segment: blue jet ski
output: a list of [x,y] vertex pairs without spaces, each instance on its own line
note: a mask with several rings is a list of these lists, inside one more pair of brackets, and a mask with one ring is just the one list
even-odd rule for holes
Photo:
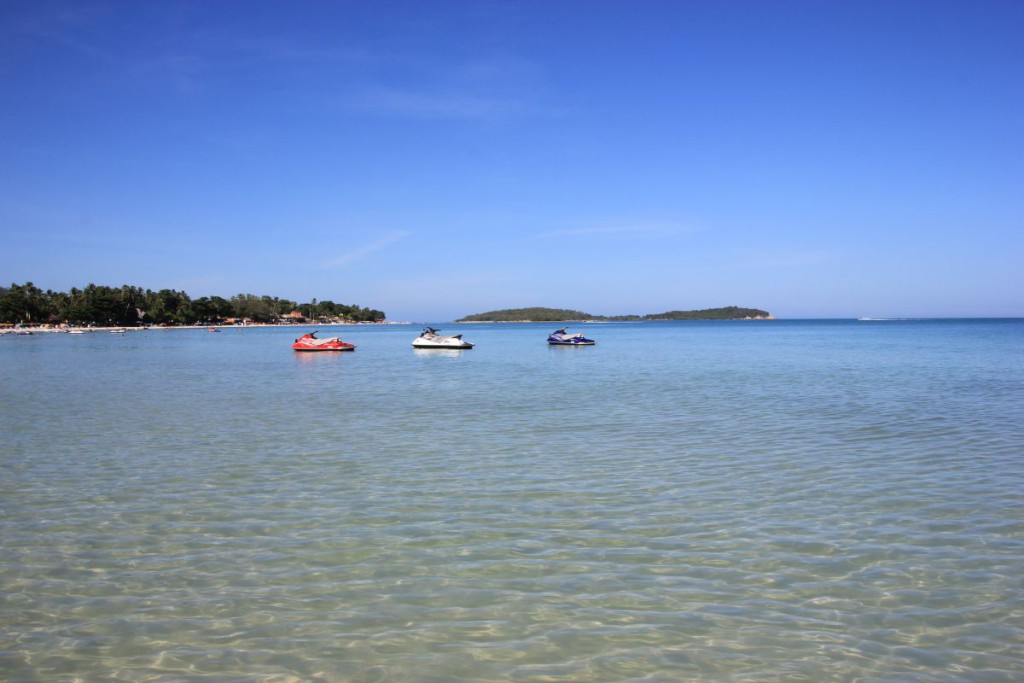
[[576,333],[572,334],[567,332],[565,328],[556,331],[549,336],[547,340],[549,345],[579,346],[592,345],[596,344],[596,341],[585,337],[582,333]]

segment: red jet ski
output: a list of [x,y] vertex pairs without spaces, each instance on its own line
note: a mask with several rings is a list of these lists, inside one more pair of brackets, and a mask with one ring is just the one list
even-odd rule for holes
[[353,344],[344,342],[338,337],[333,337],[322,339],[316,338],[316,332],[310,332],[295,340],[292,346],[292,350],[306,352],[335,351],[353,351],[357,347]]

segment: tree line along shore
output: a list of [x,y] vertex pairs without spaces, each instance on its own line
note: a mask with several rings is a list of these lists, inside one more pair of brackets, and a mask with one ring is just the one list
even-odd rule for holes
[[[345,305],[326,300],[303,303],[266,295],[238,294],[228,299],[217,296],[205,296],[193,299],[185,292],[172,289],[151,290],[129,285],[114,287],[90,284],[81,289],[73,288],[68,292],[44,291],[30,282],[0,288],[0,327],[24,326],[35,327],[58,326],[125,328],[156,326],[199,326],[228,324],[361,323],[382,323],[387,319],[383,311],[356,305]],[[654,321],[661,320],[761,320],[774,318],[767,310],[728,306],[696,310],[675,310],[662,313],[638,315],[598,315],[571,309],[536,307],[497,310],[465,316],[454,321],[459,323],[488,322]]]
[[151,290],[129,285],[112,287],[90,284],[81,289],[73,288],[68,292],[44,291],[30,282],[0,288],[0,325],[44,326],[55,325],[106,327],[183,326],[229,324],[239,322],[262,324],[297,323],[382,322],[387,318],[383,311],[352,305],[338,304],[328,300],[299,303],[277,297],[239,294],[227,299],[217,296],[192,298],[185,292],[171,289]]

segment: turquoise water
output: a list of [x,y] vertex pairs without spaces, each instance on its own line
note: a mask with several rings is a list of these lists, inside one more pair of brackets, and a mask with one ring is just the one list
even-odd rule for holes
[[763,321],[575,325],[599,342],[588,348],[547,347],[551,325],[440,325],[478,344],[472,351],[417,351],[410,347],[418,326],[358,326],[321,330],[359,345],[353,354],[294,354],[288,347],[302,329],[184,330],[0,337],[0,679],[18,681],[1021,681],[1024,675],[1024,321]]

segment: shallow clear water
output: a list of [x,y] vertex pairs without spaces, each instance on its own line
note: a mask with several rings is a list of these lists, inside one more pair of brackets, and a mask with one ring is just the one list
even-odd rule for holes
[[414,326],[360,326],[322,329],[359,345],[353,354],[296,354],[288,350],[296,329],[184,330],[0,337],[0,678],[18,681],[1020,681],[1024,674],[1024,320],[1002,321],[779,321],[576,325],[599,342],[590,348],[550,348],[543,342],[552,325],[441,325],[478,344],[472,351],[413,351]]

